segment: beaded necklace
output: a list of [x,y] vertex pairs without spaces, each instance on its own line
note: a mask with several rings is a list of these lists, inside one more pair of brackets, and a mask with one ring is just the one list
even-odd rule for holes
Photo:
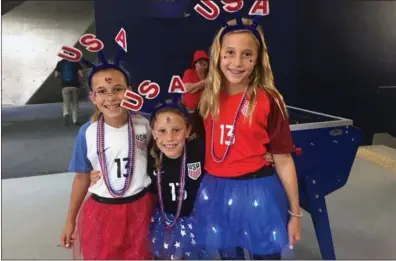
[[128,116],[128,160],[127,176],[124,183],[123,187],[119,190],[114,189],[111,184],[108,171],[106,157],[104,150],[105,146],[104,131],[104,118],[102,114],[98,121],[97,134],[97,152],[104,179],[105,184],[109,192],[114,198],[118,198],[123,197],[130,185],[133,176],[136,159],[136,149],[134,127],[132,119],[132,115]]
[[237,110],[235,114],[234,119],[232,126],[232,134],[230,138],[229,144],[227,144],[226,150],[221,159],[216,154],[214,150],[214,121],[212,117],[211,121],[211,125],[212,127],[211,134],[211,153],[213,160],[217,163],[221,163],[225,160],[229,153],[231,146],[234,142],[235,138],[236,125],[242,106],[242,105],[245,100],[247,93],[247,86],[246,88],[239,104]]
[[[157,187],[159,199],[159,203],[164,222],[167,229],[171,229],[176,223],[180,215],[184,198],[185,188],[186,161],[187,155],[186,150],[186,146],[185,144],[183,155],[181,162],[180,181],[178,200],[177,209],[175,217],[173,222],[172,222],[166,217],[164,209],[163,197],[162,194],[161,177],[162,173],[160,168],[157,169]],[[160,161],[162,164],[163,155],[162,151],[161,153],[160,151]]]

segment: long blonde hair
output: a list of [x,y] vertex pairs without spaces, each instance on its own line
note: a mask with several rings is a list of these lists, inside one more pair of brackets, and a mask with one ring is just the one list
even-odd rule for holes
[[[252,116],[257,97],[257,87],[269,93],[273,98],[282,111],[283,117],[286,117],[287,110],[282,96],[275,87],[273,73],[271,67],[267,48],[262,27],[259,25],[257,29],[260,35],[262,44],[261,52],[258,55],[257,63],[250,77],[249,88],[252,88],[248,110],[248,117],[251,124]],[[214,119],[219,115],[220,105],[220,93],[223,85],[222,80],[222,74],[220,68],[220,61],[221,41],[220,37],[224,29],[224,26],[216,35],[210,49],[210,60],[209,71],[204,90],[201,96],[199,104],[199,111],[204,120],[210,113]],[[251,25],[253,21],[250,19],[242,18],[243,25]],[[250,32],[246,30],[236,30],[227,34],[245,32]],[[228,21],[228,25],[236,25],[236,19]],[[257,46],[261,46],[259,42],[253,34],[252,35],[257,42]]]

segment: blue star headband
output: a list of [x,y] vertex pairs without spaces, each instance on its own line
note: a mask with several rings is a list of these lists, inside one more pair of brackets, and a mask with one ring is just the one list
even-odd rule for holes
[[86,34],[79,38],[79,43],[91,52],[97,52],[99,59],[99,63],[95,64],[87,60],[82,56],[82,52],[76,48],[72,47],[63,46],[61,51],[58,56],[69,61],[74,62],[82,62],[86,67],[91,68],[88,77],[88,85],[90,90],[92,91],[91,81],[93,76],[98,72],[105,69],[114,69],[120,71],[125,77],[127,81],[128,86],[132,85],[131,84],[131,79],[129,74],[120,64],[122,56],[127,53],[126,31],[122,27],[121,29],[115,38],[115,40],[118,45],[118,51],[115,57],[115,61],[111,62],[107,59],[104,53],[104,45],[102,41],[96,38],[96,36],[92,34]]
[[131,84],[131,81],[129,73],[120,65],[122,55],[125,53],[123,49],[119,46],[115,61],[113,63],[106,59],[105,55],[103,50],[99,51],[98,54],[100,62],[101,63],[95,64],[87,60],[82,57],[81,62],[91,69],[88,76],[88,85],[90,90],[92,91],[91,82],[93,76],[98,72],[105,69],[115,69],[121,72],[125,77],[127,81],[128,86],[132,85]]
[[188,111],[181,105],[180,105],[178,96],[174,95],[172,99],[168,99],[163,101],[158,105],[156,106],[152,112],[150,117],[150,121],[154,118],[157,112],[165,108],[174,108],[178,110],[183,113],[184,116],[188,119],[189,119],[190,115]]
[[[258,30],[259,20],[264,16],[269,14],[269,4],[268,0],[255,0],[249,12],[250,17],[246,17],[253,21],[251,25],[247,25],[243,24],[242,17],[240,14],[234,15],[237,13],[243,8],[244,4],[244,0],[232,1],[222,1],[223,8],[226,12],[231,13],[236,20],[236,25],[229,25],[224,19],[218,18],[220,14],[220,8],[214,1],[210,0],[204,0],[194,6],[194,10],[203,17],[208,20],[219,20],[224,28],[221,34],[220,39],[222,39],[224,35],[230,32],[241,30],[248,31],[252,33],[257,39],[262,46],[262,40],[260,34]],[[203,4],[207,9],[204,8],[200,5]]]
[[240,16],[236,16],[238,17],[235,17],[237,23],[234,25],[230,25],[226,22],[222,20],[222,22],[224,29],[221,34],[220,39],[221,41],[224,36],[225,35],[230,32],[242,30],[246,31],[250,31],[257,39],[259,41],[260,45],[262,44],[262,40],[259,32],[257,29],[259,22],[258,23],[259,18],[255,17],[251,18],[253,22],[252,23],[251,25],[247,25],[243,24],[242,17]]

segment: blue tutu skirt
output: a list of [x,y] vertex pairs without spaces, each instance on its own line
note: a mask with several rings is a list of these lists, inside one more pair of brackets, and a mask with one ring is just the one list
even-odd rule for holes
[[[156,257],[162,259],[192,259],[196,260],[205,258],[205,253],[202,247],[197,244],[195,236],[196,231],[195,227],[196,223],[194,217],[180,217],[175,225],[170,229],[166,229],[160,209],[157,207],[154,213],[151,221],[150,236],[153,252]],[[170,214],[166,214],[167,219],[173,223],[174,215]]]
[[197,243],[206,247],[226,251],[228,252],[228,256],[232,256],[232,251],[237,247],[246,248],[251,254],[262,255],[281,254],[284,250],[288,248],[288,235],[287,231],[288,217],[288,198],[277,174],[267,177],[252,179],[237,179],[218,178],[207,173],[204,177],[197,195],[195,205],[194,216],[197,222],[195,235]]

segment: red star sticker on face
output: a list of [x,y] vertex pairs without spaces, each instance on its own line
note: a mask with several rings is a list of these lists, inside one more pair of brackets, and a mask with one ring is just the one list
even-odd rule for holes
[[108,83],[111,83],[112,79],[111,77],[105,77],[105,81]]

